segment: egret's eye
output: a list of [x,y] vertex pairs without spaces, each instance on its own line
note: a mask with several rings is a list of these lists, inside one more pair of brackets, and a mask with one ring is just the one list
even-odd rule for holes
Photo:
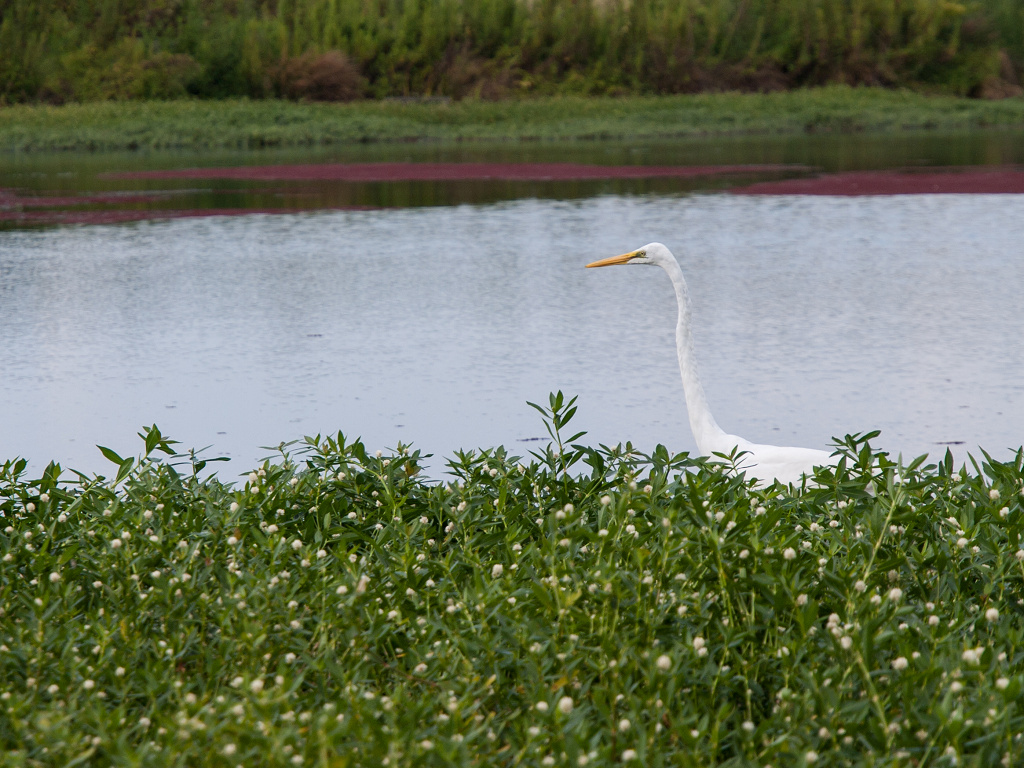
[[646,251],[644,250],[640,250],[635,253],[634,258],[642,258],[646,256]]

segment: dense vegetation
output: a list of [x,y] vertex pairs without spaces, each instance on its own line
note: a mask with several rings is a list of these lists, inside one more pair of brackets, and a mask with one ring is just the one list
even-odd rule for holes
[[65,476],[57,465],[30,479],[21,460],[0,465],[0,744],[6,765],[352,766],[415,765],[601,766],[606,765],[1020,765],[1024,759],[1024,548],[1024,456],[956,469],[950,456],[935,465],[895,463],[854,436],[843,441],[840,467],[817,472],[817,487],[756,489],[718,464],[659,451],[648,457],[626,448],[584,448],[564,433],[573,408],[557,394],[545,410],[554,441],[528,460],[499,449],[457,454],[445,483],[422,480],[416,452],[404,447],[376,455],[340,436],[310,439],[302,449],[265,462],[235,486],[206,475],[196,456],[155,459],[175,449],[154,427],[144,432],[146,455],[139,461],[102,449],[116,467],[114,477]]
[[249,96],[343,100],[362,96],[446,95],[495,97],[525,93],[660,94],[730,89],[767,90],[830,83],[912,86],[959,95],[1001,96],[1019,94],[1018,80],[1024,66],[1024,8],[1018,0],[974,0],[963,4],[940,0],[265,0],[0,0],[0,98],[6,102],[41,101],[57,103],[103,99]]

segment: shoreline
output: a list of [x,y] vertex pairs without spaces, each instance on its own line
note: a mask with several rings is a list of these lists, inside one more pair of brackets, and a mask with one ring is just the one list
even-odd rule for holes
[[235,99],[219,101],[192,100],[99,102],[59,106],[0,106],[0,153],[132,151],[170,149],[244,149],[422,142],[445,144],[484,141],[529,142],[707,138],[720,136],[890,133],[1024,129],[1024,97],[989,101],[881,89],[830,87],[763,94],[737,93],[636,97],[549,97],[495,101],[414,102],[364,101],[343,104]]

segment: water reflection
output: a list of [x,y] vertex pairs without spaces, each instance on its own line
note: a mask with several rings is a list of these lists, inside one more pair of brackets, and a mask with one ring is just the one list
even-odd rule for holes
[[[32,208],[40,214],[39,203],[24,202],[33,196],[74,196],[104,200],[71,206],[74,211],[140,211],[151,217],[177,211],[232,211],[382,207],[387,208],[490,203],[527,198],[558,200],[582,199],[599,195],[674,195],[688,192],[721,190],[766,178],[779,178],[779,172],[743,177],[612,179],[585,181],[499,181],[348,183],[325,181],[262,182],[238,179],[129,179],[118,177],[119,172],[205,167],[305,163],[442,162],[538,163],[565,162],[604,165],[732,165],[749,164],[803,166],[807,172],[831,172],[923,167],[1008,165],[1024,163],[1024,134],[1020,130],[961,133],[910,132],[894,135],[751,136],[635,141],[409,143],[270,150],[255,152],[189,152],[177,151],[58,155],[0,155],[0,230],[39,225],[39,218],[12,217],[11,210]],[[21,203],[4,203],[4,189],[17,196]],[[53,223],[82,219],[51,217],[40,217]],[[120,220],[109,214],[105,221]]]
[[1024,264],[1017,256],[1024,233],[1022,196],[914,196],[891,198],[765,198],[706,195],[642,197],[606,196],[577,202],[523,201],[485,205],[189,220],[4,233],[0,248],[0,456],[26,455],[39,467],[51,458],[88,471],[104,468],[96,442],[131,454],[139,426],[155,422],[172,438],[236,458],[225,474],[239,473],[264,453],[257,446],[339,429],[378,448],[402,440],[445,456],[456,448],[507,444],[525,453],[544,430],[527,403],[557,389],[580,395],[579,427],[591,431],[588,440],[692,450],[674,352],[674,296],[660,270],[583,270],[588,261],[661,239],[680,256],[695,302],[695,334],[709,400],[722,428],[758,441],[823,447],[832,435],[881,428],[881,446],[907,455],[945,450],[938,442],[959,441],[1002,455],[1024,436],[1024,321],[1019,310]]

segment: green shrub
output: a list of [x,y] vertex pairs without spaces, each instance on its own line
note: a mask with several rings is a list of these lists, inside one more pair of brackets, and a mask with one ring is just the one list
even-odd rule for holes
[[771,90],[829,83],[922,87],[962,95],[1012,95],[1024,63],[1024,12],[1017,0],[980,0],[966,5],[940,0],[391,0],[368,4],[361,0],[286,0],[258,5],[211,0],[80,3],[69,0],[10,0],[0,6],[0,93],[6,101],[122,98],[179,93],[182,87],[198,97],[267,96],[281,92],[281,75],[336,50],[347,57],[373,95],[506,95],[526,93],[677,93],[723,90]]
[[203,474],[210,466],[195,454],[179,455],[155,427],[144,431],[145,455],[139,460],[101,449],[113,463],[112,477],[69,475],[53,464],[31,479],[19,459],[0,464],[0,742],[8,765],[120,764],[155,765],[678,765],[1017,766],[1023,759],[1024,454],[957,470],[952,461],[899,463],[855,435],[836,445],[844,458],[805,487],[754,489],[723,462],[579,444],[565,432],[574,407],[558,394],[543,408],[553,442],[525,460],[498,449],[456,454],[442,483],[423,479],[419,454],[404,446],[376,454],[342,436],[316,438],[257,467],[236,485]]

